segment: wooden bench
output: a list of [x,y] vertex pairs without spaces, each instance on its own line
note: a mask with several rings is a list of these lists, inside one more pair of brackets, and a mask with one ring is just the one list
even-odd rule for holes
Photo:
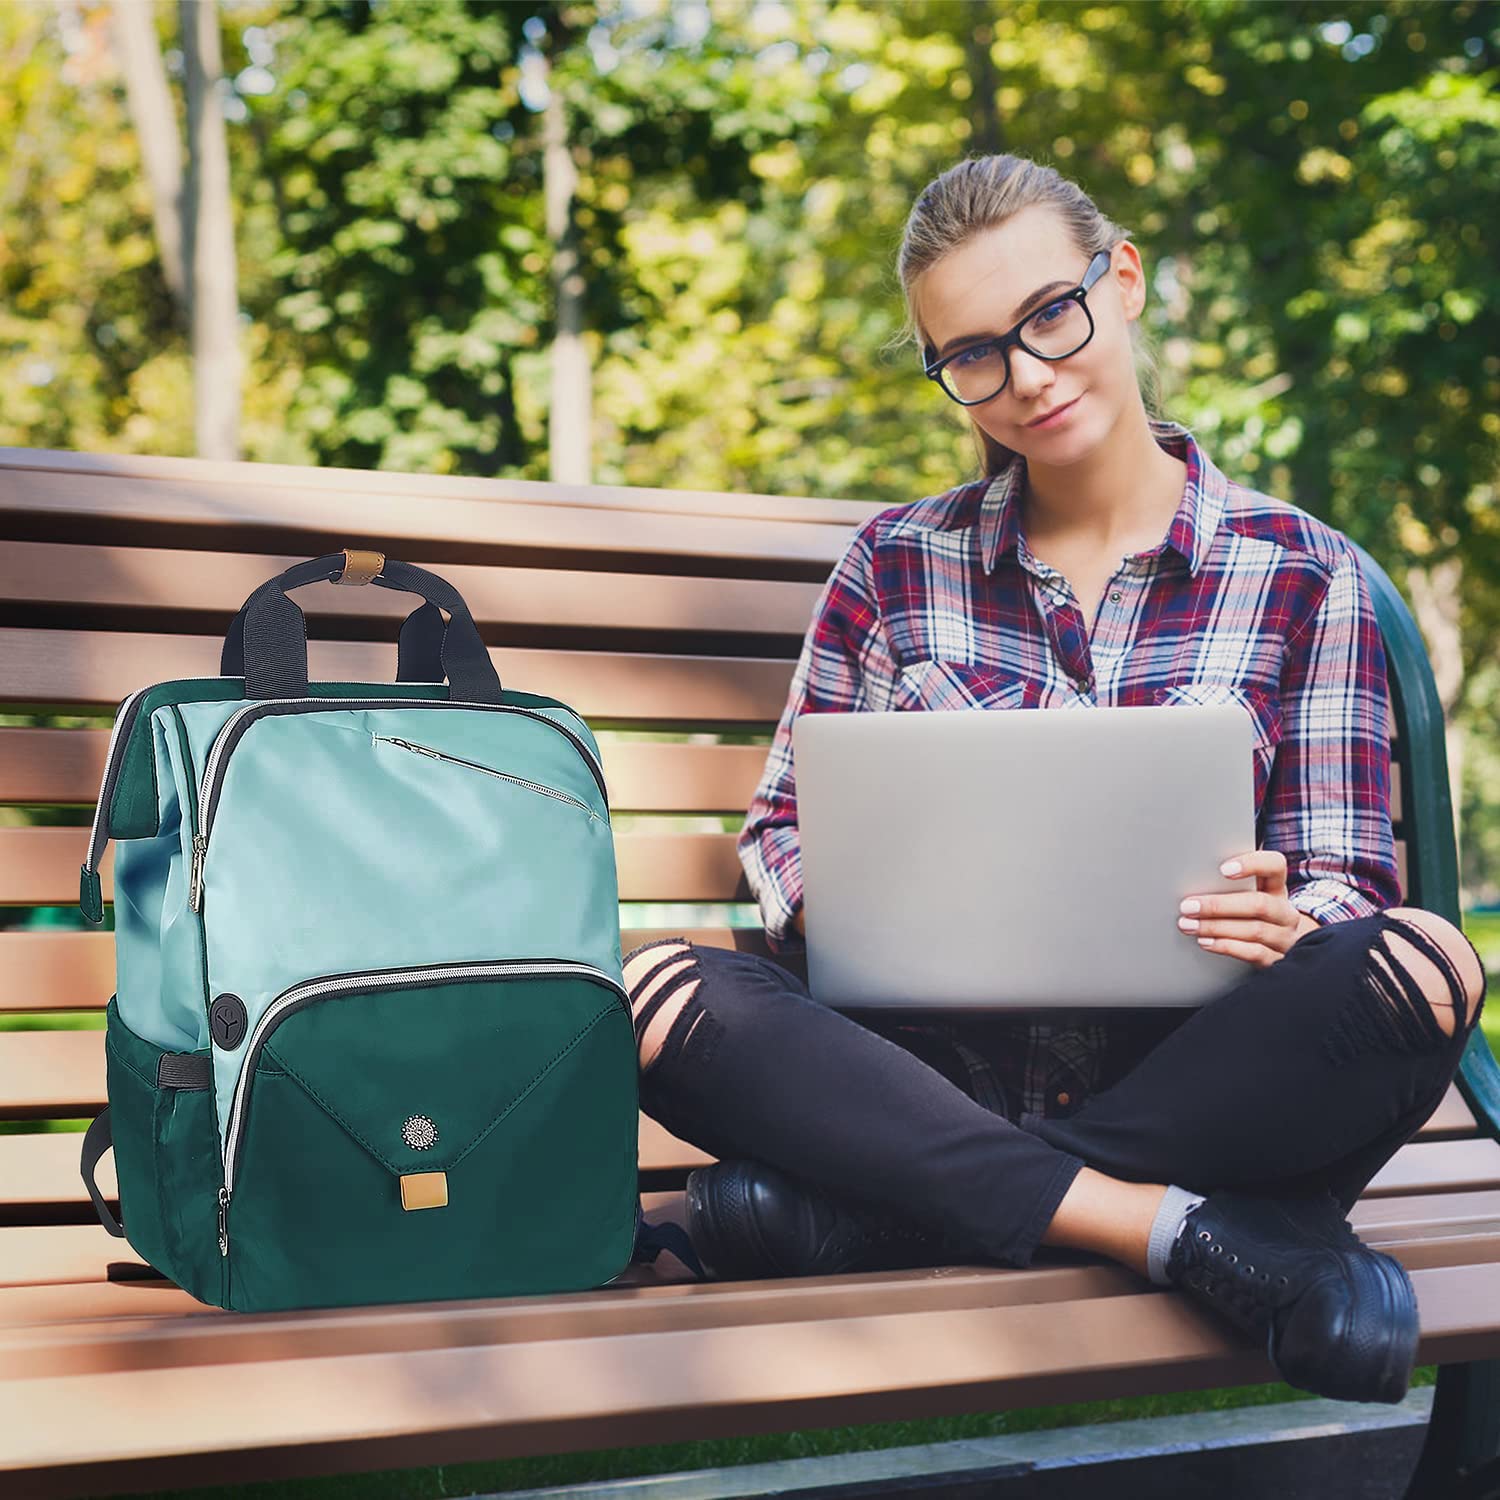
[[[1273,1380],[1266,1357],[1183,1299],[1106,1260],[1045,1251],[1027,1271],[979,1264],[741,1283],[694,1283],[668,1253],[609,1287],[573,1295],[243,1316],[207,1307],[154,1275],[96,1223],[79,1174],[78,1133],[0,1134],[0,1494],[66,1496],[483,1459],[1029,1406]],[[250,589],[294,561],[352,544],[428,565],[466,596],[507,685],[560,696],[601,732],[624,902],[750,902],[734,844],[822,582],[871,504],[8,450],[0,453],[0,713],[110,713],[133,688],[167,678],[217,674],[222,633]],[[1477,1032],[1460,1079],[1420,1134],[1381,1171],[1351,1216],[1361,1234],[1411,1269],[1423,1310],[1420,1361],[1443,1366],[1415,1495],[1456,1495],[1461,1473],[1500,1454],[1500,1071]],[[75,812],[67,826],[0,826],[0,908],[72,907],[108,728],[0,727],[0,804],[62,804]],[[1394,690],[1404,899],[1458,920],[1456,867],[1441,721],[1430,671],[1410,615],[1371,564]],[[13,925],[0,932],[0,1012],[101,1011],[114,986],[111,933]],[[0,1032],[0,1120],[83,1120],[106,1102],[100,1030]],[[297,595],[309,619],[313,676],[378,682],[394,678],[396,625],[416,601],[388,590],[312,588]],[[709,1158],[642,1115],[639,1158],[646,1213],[655,1220],[679,1211],[685,1173]],[[668,933],[765,952],[760,927],[673,925],[625,930],[624,950]],[[609,730],[696,730],[687,744],[613,737]],[[635,826],[631,814],[700,815],[670,831]]]

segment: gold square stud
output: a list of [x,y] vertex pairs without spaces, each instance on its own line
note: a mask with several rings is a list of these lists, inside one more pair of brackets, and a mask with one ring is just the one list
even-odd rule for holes
[[408,1211],[447,1206],[448,1196],[446,1173],[441,1171],[423,1173],[407,1174],[400,1176],[400,1184],[403,1209]]

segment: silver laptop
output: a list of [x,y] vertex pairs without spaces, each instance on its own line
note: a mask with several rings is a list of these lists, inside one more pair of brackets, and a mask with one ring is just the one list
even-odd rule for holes
[[1255,848],[1252,724],[1235,703],[1038,710],[808,713],[793,720],[792,735],[806,921],[808,987],[813,998],[836,1008],[892,1007],[959,1011],[1201,1005],[1228,991],[1253,972],[1243,961],[1205,950],[1176,924],[1185,895],[1253,889],[1218,872],[1223,859]]

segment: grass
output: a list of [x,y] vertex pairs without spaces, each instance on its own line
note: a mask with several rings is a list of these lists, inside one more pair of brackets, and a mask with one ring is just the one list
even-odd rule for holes
[[[611,1449],[481,1463],[389,1470],[317,1479],[222,1485],[152,1493],[146,1500],[425,1500],[735,1466],[792,1458],[943,1442],[1137,1418],[1278,1403],[1307,1398],[1307,1393],[1281,1383],[1258,1385],[912,1421],[812,1429],[760,1436]],[[1463,927],[1483,957],[1493,990],[1500,971],[1500,913],[1470,913]],[[104,1023],[100,1012],[60,1012],[43,1015],[0,1016],[0,1031],[57,1027],[95,1029]],[[1494,1050],[1500,1055],[1500,1005],[1486,1004],[1482,1024]],[[85,1122],[0,1123],[0,1129],[82,1129]],[[1413,1385],[1429,1385],[1436,1379],[1436,1366],[1423,1366],[1414,1372]]]

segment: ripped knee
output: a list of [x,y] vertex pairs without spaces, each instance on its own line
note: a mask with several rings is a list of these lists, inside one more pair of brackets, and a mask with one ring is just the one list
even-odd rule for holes
[[684,939],[670,938],[648,943],[634,950],[624,964],[625,985],[631,999],[634,1028],[642,1072],[654,1066],[665,1056],[674,1056],[709,1017],[696,995],[701,983],[694,947]]
[[1394,908],[1380,913],[1375,939],[1366,951],[1353,987],[1325,1043],[1325,1051],[1333,1061],[1344,1061],[1357,1054],[1374,1050],[1413,1053],[1432,1051],[1449,1044],[1457,1029],[1466,1035],[1476,1021],[1487,981],[1477,955],[1457,951],[1471,946],[1460,932],[1456,943],[1447,938],[1457,930],[1439,916],[1413,908]]

